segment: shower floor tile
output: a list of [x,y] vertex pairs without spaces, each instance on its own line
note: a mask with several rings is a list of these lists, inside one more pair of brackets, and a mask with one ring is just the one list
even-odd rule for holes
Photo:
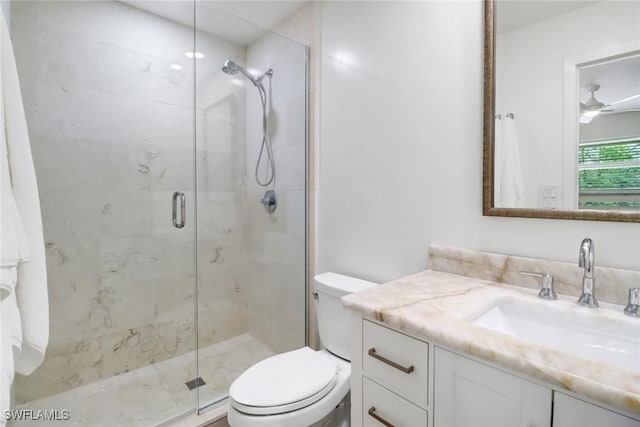
[[[184,383],[195,378],[195,354],[192,352],[139,369],[62,393],[20,405],[17,409],[42,410],[69,410],[70,420],[62,422],[67,426],[154,426],[195,408],[198,390],[201,404],[205,405],[222,397],[226,394],[231,383],[241,372],[256,362],[274,354],[270,348],[248,334],[244,334],[202,349],[199,356],[200,377],[207,383],[196,389],[190,391]],[[19,421],[8,424],[17,427],[22,427],[43,425],[42,421]]]

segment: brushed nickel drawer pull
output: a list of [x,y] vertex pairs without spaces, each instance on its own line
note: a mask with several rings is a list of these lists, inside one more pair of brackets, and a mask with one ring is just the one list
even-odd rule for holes
[[387,427],[394,427],[394,425],[390,423],[386,420],[375,413],[376,408],[372,406],[368,411],[369,416],[373,417],[373,418],[381,423]]
[[405,367],[377,354],[375,348],[370,348],[368,351],[368,355],[405,373],[409,374],[414,371],[414,366]]

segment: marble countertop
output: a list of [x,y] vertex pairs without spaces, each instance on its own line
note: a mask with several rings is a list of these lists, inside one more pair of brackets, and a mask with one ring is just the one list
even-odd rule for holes
[[[474,317],[494,299],[505,294],[528,294],[537,299],[535,290],[431,270],[428,270],[343,297],[342,301],[345,306],[397,329],[426,339],[454,350],[474,356],[545,382],[559,389],[564,389],[640,415],[640,373],[593,361],[568,353],[474,325],[467,320]],[[599,310],[616,310],[621,307],[602,303]],[[575,300],[575,298],[559,295],[559,299]]]

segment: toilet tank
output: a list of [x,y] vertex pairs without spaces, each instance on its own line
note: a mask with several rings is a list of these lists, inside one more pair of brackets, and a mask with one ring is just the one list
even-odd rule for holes
[[334,273],[328,272],[314,276],[317,295],[315,299],[320,339],[325,348],[334,354],[346,360],[351,360],[350,351],[351,327],[349,310],[342,305],[341,300],[343,296],[375,286],[375,283]]

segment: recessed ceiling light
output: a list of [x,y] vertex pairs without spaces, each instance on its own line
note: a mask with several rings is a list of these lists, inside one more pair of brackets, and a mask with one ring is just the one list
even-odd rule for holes
[[204,54],[201,52],[186,52],[185,55],[187,58],[194,59],[192,58],[200,59],[204,58]]
[[173,70],[177,70],[178,71],[182,69],[183,67],[181,65],[177,64],[173,64],[170,66]]

